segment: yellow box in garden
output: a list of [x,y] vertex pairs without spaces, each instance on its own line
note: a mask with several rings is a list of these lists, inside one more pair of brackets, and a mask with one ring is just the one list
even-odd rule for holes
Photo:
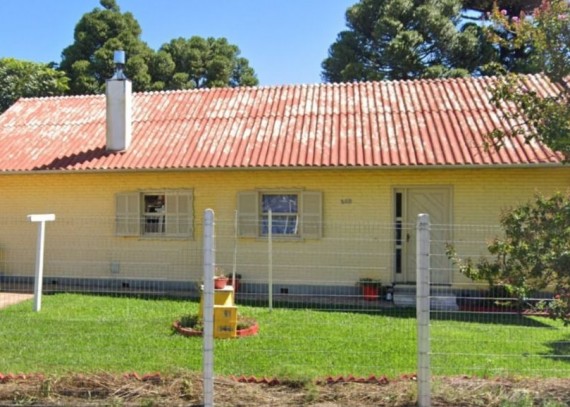
[[[226,286],[224,289],[214,289],[214,338],[231,338],[237,336],[237,308],[234,302],[234,290],[233,286]],[[202,317],[203,313],[204,295],[202,290],[200,299],[199,316]]]
[[237,307],[233,306],[214,306],[214,338],[231,338],[236,336],[237,324]]
[[[234,287],[229,285],[222,289],[214,289],[214,307],[221,306],[235,306],[234,299]],[[199,317],[201,318],[203,315],[204,293],[202,288],[201,293],[199,311]]]

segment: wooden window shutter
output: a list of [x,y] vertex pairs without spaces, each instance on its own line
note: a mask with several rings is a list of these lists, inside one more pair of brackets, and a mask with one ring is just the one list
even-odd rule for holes
[[259,200],[257,191],[238,192],[238,236],[243,237],[258,237],[259,210],[258,207]]
[[166,221],[165,234],[173,236],[193,236],[193,191],[176,191],[174,192],[165,192],[165,209]]
[[140,224],[141,220],[140,213],[141,208],[140,199],[140,194],[135,192],[131,192],[127,193],[118,193],[116,196],[116,235],[121,236],[136,236],[140,235]]
[[322,237],[322,232],[323,228],[322,223],[322,193],[318,191],[304,191],[302,194],[302,206],[301,223],[302,237],[309,239],[318,239]]

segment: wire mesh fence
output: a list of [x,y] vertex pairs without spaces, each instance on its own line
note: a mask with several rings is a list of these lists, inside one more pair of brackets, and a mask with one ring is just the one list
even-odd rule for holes
[[[547,308],[552,296],[550,291],[532,293],[529,297],[517,298],[501,285],[490,286],[487,282],[460,281],[458,275],[451,291],[432,285],[431,290],[430,340],[431,348],[431,371],[433,375],[445,376],[460,375],[473,375],[486,377],[507,376],[540,377],[567,377],[569,372],[569,332],[562,322],[550,319],[541,304]],[[453,244],[461,260],[469,258],[476,261],[483,257],[493,259],[485,249],[495,237],[502,235],[497,227],[475,225],[462,225],[453,227],[454,235],[465,235],[466,239],[454,240]]]
[[524,303],[502,294],[482,292],[477,296],[469,295],[457,296],[458,308],[454,310],[433,310],[431,316],[431,349],[432,353],[431,366],[434,375],[474,375],[486,377],[505,376],[544,377],[567,377],[569,373],[569,339],[568,330],[561,321],[555,322],[544,313],[536,310],[535,304],[544,301],[544,296],[526,299]]
[[[202,223],[195,224],[193,239],[163,236],[115,237],[115,218],[58,218],[46,226],[43,302],[42,312],[33,313],[29,294],[33,292],[36,238],[36,226],[25,220],[0,218],[0,358],[3,370],[17,372],[107,371],[124,372],[175,371],[179,369],[200,371],[202,367],[202,343],[199,337],[179,335],[172,323],[199,313],[203,282],[203,260]],[[321,239],[305,239],[289,236],[242,238],[237,233],[234,219],[215,219],[215,253],[218,272],[235,277],[233,297],[238,316],[255,320],[259,328],[255,336],[215,340],[215,373],[222,375],[271,377],[386,376],[395,377],[416,372],[417,351],[414,225],[377,224],[372,222],[324,224]],[[532,313],[532,304],[540,298],[529,298],[523,308],[505,293],[489,291],[487,285],[474,283],[455,271],[444,252],[446,244],[453,242],[459,256],[477,258],[484,255],[487,241],[501,232],[495,225],[432,225],[431,278],[431,366],[433,375],[479,375],[568,376],[569,331],[562,324]],[[372,291],[364,292],[365,281],[374,281]]]

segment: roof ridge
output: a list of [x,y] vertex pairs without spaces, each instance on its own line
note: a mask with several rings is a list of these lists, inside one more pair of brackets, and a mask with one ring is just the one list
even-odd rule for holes
[[[156,94],[193,93],[198,92],[214,92],[229,91],[236,92],[242,90],[258,91],[263,90],[289,89],[300,88],[315,88],[335,86],[345,86],[355,84],[351,82],[333,83],[324,83],[315,83],[307,84],[303,83],[295,84],[261,85],[257,86],[248,86],[226,87],[202,88],[183,89],[161,90],[156,90],[133,92],[133,94],[147,94],[151,95]],[[365,82],[357,82],[360,83],[372,83],[375,81],[367,81]]]
[[[266,85],[204,88],[156,90],[136,91],[132,95],[180,94],[188,93],[217,92],[261,91],[270,90],[305,88],[352,87],[357,87],[366,86],[371,84],[390,85],[400,85],[404,83],[408,86],[415,83],[425,83],[429,84],[433,83],[468,82],[493,82],[502,76],[494,75],[487,76],[475,76],[444,78],[424,78],[402,79],[368,80],[348,82],[331,82]],[[21,100],[63,99],[78,98],[96,98],[105,97],[104,93],[99,94],[65,95],[21,97]],[[536,73],[532,74],[519,74],[524,77],[537,78],[544,78],[544,73]]]
[[86,99],[89,98],[98,98],[105,97],[105,95],[103,94],[88,94],[84,95],[65,95],[43,96],[38,96],[22,97],[17,101],[27,101],[44,100],[48,99],[55,100],[65,99],[80,98]]

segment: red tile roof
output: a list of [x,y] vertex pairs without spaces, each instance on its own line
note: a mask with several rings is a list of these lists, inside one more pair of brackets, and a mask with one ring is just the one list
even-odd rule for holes
[[[243,88],[225,88],[167,92],[135,93],[133,97],[133,135],[131,147],[125,152],[109,152],[105,150],[105,95],[89,96],[21,99],[0,117],[0,172],[55,170],[124,170],[157,169],[355,167],[499,165],[553,164],[561,162],[560,157],[540,144],[527,145],[518,139],[509,140],[500,151],[485,151],[484,136],[497,127],[508,131],[513,124],[507,120],[490,104],[487,90],[492,83],[493,78],[466,78],[464,79],[369,82],[363,83]],[[527,81],[537,90],[552,92],[555,88],[541,76],[528,76]]]

